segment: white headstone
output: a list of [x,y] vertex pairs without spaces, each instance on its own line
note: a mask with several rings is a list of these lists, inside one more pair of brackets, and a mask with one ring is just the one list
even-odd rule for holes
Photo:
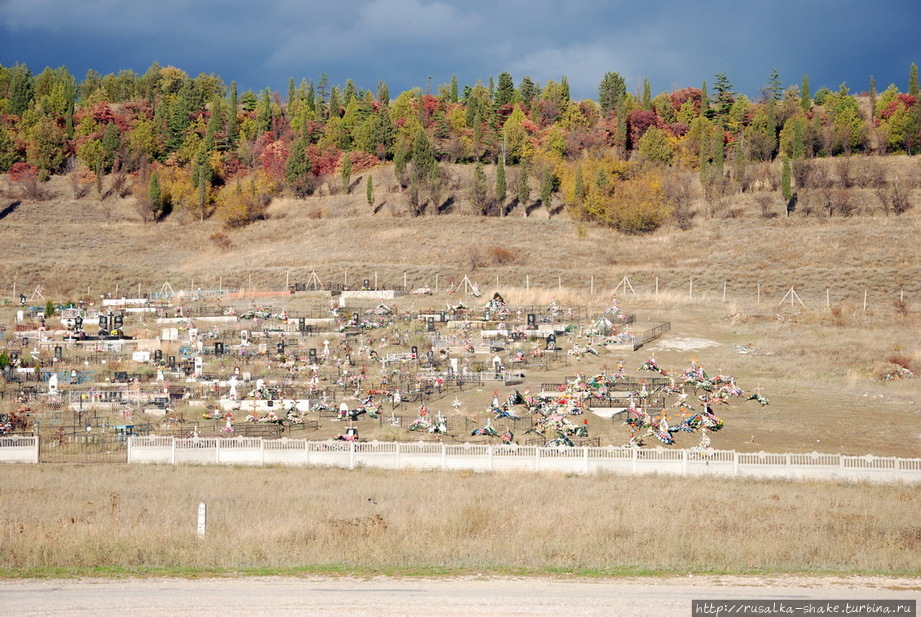
[[48,386],[50,394],[58,394],[58,376],[56,373],[52,373],[50,377]]

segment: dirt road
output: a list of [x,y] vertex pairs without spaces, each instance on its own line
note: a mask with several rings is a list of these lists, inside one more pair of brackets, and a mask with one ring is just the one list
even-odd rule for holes
[[315,577],[305,578],[290,577],[183,579],[174,578],[46,580],[0,580],[0,616],[35,617],[131,616],[158,617],[196,616],[200,617],[316,616],[474,616],[507,617],[551,615],[581,616],[654,617],[690,616],[693,599],[783,600],[830,599],[921,599],[921,579],[872,577],[749,577],[709,576],[702,577],[622,579],[578,579],[465,577],[448,579]]

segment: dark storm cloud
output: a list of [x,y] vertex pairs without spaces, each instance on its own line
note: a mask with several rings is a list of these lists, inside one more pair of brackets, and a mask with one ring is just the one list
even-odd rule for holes
[[775,67],[785,85],[797,85],[807,73],[813,89],[847,82],[852,91],[866,90],[872,74],[881,90],[894,81],[904,91],[910,63],[918,61],[913,29],[919,18],[916,0],[885,0],[872,4],[853,0],[687,1],[491,0],[444,1],[416,0],[359,0],[337,3],[290,0],[83,0],[0,0],[0,64],[27,63],[36,73],[46,66],[66,65],[80,79],[90,67],[105,74],[127,68],[142,73],[153,61],[178,66],[191,74],[214,73],[245,88],[284,90],[288,78],[316,80],[325,72],[333,85],[352,79],[361,87],[373,89],[379,79],[387,82],[392,93],[431,83],[436,88],[455,74],[463,85],[509,70],[518,81],[525,74],[540,82],[567,76],[575,97],[594,97],[604,72],[618,71],[634,91],[648,78],[654,93],[713,81],[715,73],[726,73],[737,91],[756,97]]

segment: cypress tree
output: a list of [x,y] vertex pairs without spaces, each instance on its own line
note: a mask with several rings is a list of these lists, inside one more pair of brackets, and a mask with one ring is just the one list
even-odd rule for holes
[[642,98],[642,106],[644,110],[651,110],[652,108],[651,86],[647,78],[644,78]]
[[450,86],[450,100],[453,104],[458,102],[458,84],[456,76],[452,74]]
[[305,102],[307,107],[310,111],[315,111],[315,94],[314,85],[311,80],[307,85]]
[[162,200],[161,189],[156,171],[151,176],[148,189],[148,198],[150,206],[150,211],[154,219],[158,214],[162,206]]
[[712,118],[712,111],[710,108],[709,97],[707,87],[707,82],[703,81],[701,89],[701,116],[708,118]]
[[374,203],[373,180],[372,176],[369,174],[367,178],[366,187],[366,198],[368,205],[373,207]]
[[805,112],[809,111],[811,107],[811,93],[808,75],[804,74],[801,85],[800,100],[801,109]]
[[348,152],[344,152],[343,155],[340,170],[340,175],[343,191],[349,193],[350,189],[351,171],[351,158]]
[[496,172],[495,189],[496,199],[498,203],[500,214],[504,214],[504,205],[507,195],[507,186],[504,156],[500,156],[499,159]]
[[918,67],[915,63],[911,63],[908,86],[908,94],[915,97],[919,96],[919,82]]

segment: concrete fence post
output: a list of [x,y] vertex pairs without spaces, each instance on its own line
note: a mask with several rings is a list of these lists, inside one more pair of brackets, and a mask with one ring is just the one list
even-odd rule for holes
[[355,469],[355,442],[349,442],[349,469]]
[[446,444],[442,443],[441,446],[441,468],[443,471],[446,470],[446,457],[447,449]]
[[177,441],[176,437],[171,437],[171,441],[170,464],[175,465],[177,461]]

